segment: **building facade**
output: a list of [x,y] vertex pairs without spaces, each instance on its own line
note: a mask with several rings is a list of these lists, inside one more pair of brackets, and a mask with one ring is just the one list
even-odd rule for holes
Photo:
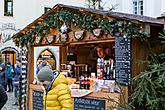
[[[78,6],[83,7],[88,7],[93,8],[92,3],[89,3],[90,0],[39,0],[41,1],[35,0],[0,0],[0,53],[2,53],[1,50],[7,50],[3,48],[6,48],[11,49],[8,47],[6,47],[6,43],[5,45],[4,43],[10,40],[12,35],[16,33],[21,29],[22,29],[28,24],[36,19],[41,15],[57,4],[62,4]],[[158,17],[165,12],[165,6],[162,6],[165,4],[165,0],[103,0],[100,3],[101,8],[108,10],[112,9],[115,11],[119,12],[135,14],[148,16],[153,17]],[[10,47],[16,49],[15,44],[10,41],[11,43]],[[12,56],[7,55],[5,59]]]
[[[0,3],[0,25],[4,23],[13,23],[15,24],[15,28],[20,29],[24,28],[24,27],[38,17],[44,13],[44,11],[48,10],[58,3],[62,4],[78,6],[84,7],[88,7],[88,0],[45,0],[40,0],[38,3],[38,0],[1,0]],[[119,11],[120,12],[136,14],[154,17],[159,17],[164,11],[165,13],[165,8],[164,3],[165,5],[165,0],[102,0],[101,5],[102,6],[107,10],[111,8],[113,6],[115,6],[115,11]]]
[[[0,0],[0,55],[3,54],[4,54],[5,58],[2,58],[6,61],[7,61],[12,58],[12,59],[16,57],[16,55],[19,55],[12,52],[6,52],[7,50],[12,51],[14,51],[11,49],[16,49],[17,51],[15,44],[10,41],[12,36],[31,22],[38,18],[39,16],[43,14],[51,8],[57,4],[62,4],[78,6],[85,7],[92,7],[88,5],[88,0],[48,0],[39,0],[41,1],[35,0]],[[100,4],[104,6],[108,9],[107,6],[112,6],[107,3],[111,3],[110,1],[106,0]],[[11,62],[15,63],[14,62],[13,59]],[[11,55],[10,53],[12,53],[12,57]],[[9,44],[11,45],[6,45]],[[110,0],[112,1],[114,0]]]
[[24,27],[38,17],[44,13],[44,11],[49,10],[47,9],[51,8],[58,3],[62,3],[70,5],[75,5],[79,6],[84,4],[84,1],[82,0],[80,0],[78,3],[77,0],[71,0],[74,2],[68,2],[68,0],[39,0],[41,1],[35,0],[1,0],[0,3],[0,21],[4,23],[14,23],[17,28],[20,29],[24,28]]
[[165,11],[165,5],[164,7],[165,1],[165,0],[114,0],[113,4],[117,4],[116,11],[127,13],[142,15],[147,16],[154,17],[158,17],[162,15]]
[[[22,29],[31,22],[38,18],[39,16],[43,14],[58,3],[70,5],[81,6],[85,6],[85,0],[79,0],[81,1],[75,0],[70,0],[73,2],[71,2],[67,0],[39,0],[41,1],[35,0],[0,0],[0,58],[2,59],[0,63],[5,61],[6,62],[10,61],[13,65],[14,65],[16,57],[18,57],[19,53],[19,50],[12,41],[11,38],[12,35],[16,33],[20,30]],[[17,50],[18,50],[18,51],[14,51]]]

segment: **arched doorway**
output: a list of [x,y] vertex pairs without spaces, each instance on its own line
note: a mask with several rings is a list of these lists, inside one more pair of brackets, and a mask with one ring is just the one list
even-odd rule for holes
[[52,52],[48,49],[46,49],[42,51],[37,59],[37,65],[41,63],[42,62],[42,58],[45,58],[48,64],[51,65],[52,69],[52,70],[56,70],[56,59]]
[[16,48],[10,47],[6,47],[0,50],[1,55],[0,58],[1,56],[1,60],[0,64],[1,63],[3,62],[4,63],[10,62],[13,67],[16,62],[16,59],[19,55],[18,50],[14,49]]
[[42,57],[44,57],[48,60],[47,61],[51,66],[53,70],[59,70],[60,59],[59,56],[59,47],[57,46],[42,46],[38,47],[34,47],[34,80],[38,81],[37,80],[37,74],[38,64],[42,63],[41,62]]

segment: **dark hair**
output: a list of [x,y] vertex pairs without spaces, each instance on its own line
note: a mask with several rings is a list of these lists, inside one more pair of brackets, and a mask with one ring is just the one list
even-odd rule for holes
[[44,57],[42,57],[42,60],[46,60],[46,58]]
[[9,62],[7,62],[7,65],[11,65],[11,63]]
[[98,44],[94,49],[96,50],[98,48],[102,48],[104,51],[104,46],[102,44]]

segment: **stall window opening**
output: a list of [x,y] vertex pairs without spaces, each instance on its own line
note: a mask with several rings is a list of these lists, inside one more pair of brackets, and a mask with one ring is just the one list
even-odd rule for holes
[[[73,65],[71,66],[75,66],[72,69],[74,75],[72,76],[78,77],[80,77],[76,79],[80,79],[82,75],[87,75],[91,77],[91,73],[95,73],[95,77],[99,79],[106,80],[114,80],[115,78],[115,73],[114,69],[115,69],[114,65],[115,61],[114,56],[114,42],[109,42],[111,43],[105,43],[85,45],[78,45],[74,47],[69,47],[69,53],[76,53],[76,63]],[[109,75],[104,75],[104,73],[107,74]],[[70,62],[69,60],[68,58],[68,62]],[[81,66],[83,67],[80,67]]]

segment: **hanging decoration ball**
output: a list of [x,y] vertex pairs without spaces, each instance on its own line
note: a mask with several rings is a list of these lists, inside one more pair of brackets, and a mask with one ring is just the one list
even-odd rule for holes
[[84,30],[80,31],[76,31],[74,34],[76,35],[74,35],[76,40],[78,40],[78,41],[83,39],[85,35],[85,34]]
[[65,22],[61,27],[60,29],[61,33],[65,33],[68,32],[68,27]]
[[69,40],[69,36],[66,32],[65,34],[61,33],[59,34],[59,38],[58,42],[61,43],[67,42]]
[[55,38],[55,35],[51,35],[53,36],[47,36],[46,39],[49,44],[53,42]]
[[37,44],[41,42],[42,38],[42,37],[37,35],[35,38],[35,43]]
[[96,37],[99,37],[101,34],[101,29],[95,29],[94,28],[93,33]]

